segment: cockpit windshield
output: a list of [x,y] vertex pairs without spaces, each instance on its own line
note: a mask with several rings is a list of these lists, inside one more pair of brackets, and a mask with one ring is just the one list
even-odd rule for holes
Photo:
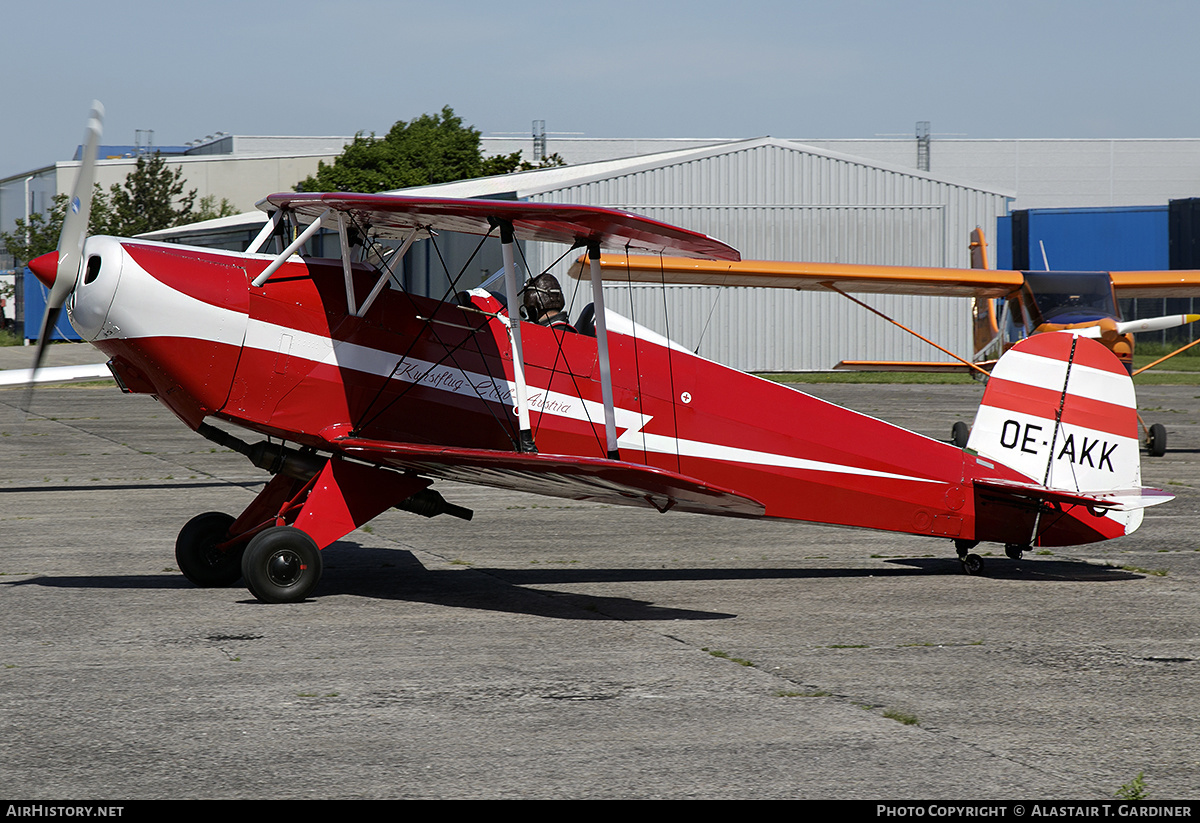
[[1038,323],[1071,324],[1118,316],[1110,275],[1105,272],[1024,272],[1025,282],[1024,289],[1041,317],[1032,319]]

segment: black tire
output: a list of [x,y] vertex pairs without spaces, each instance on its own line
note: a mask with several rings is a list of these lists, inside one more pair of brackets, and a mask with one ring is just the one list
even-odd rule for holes
[[978,575],[982,574],[984,566],[984,561],[978,554],[971,553],[964,556],[962,560],[964,571],[969,575]]
[[951,442],[957,447],[962,448],[966,446],[968,442],[970,433],[970,427],[965,423],[960,421],[953,424]]
[[195,516],[181,529],[176,542],[175,556],[180,570],[194,584],[201,587],[221,587],[233,585],[242,577],[242,557],[244,546],[234,547],[222,552],[214,548],[229,537],[229,529],[236,520],[233,516],[220,512],[209,512]]
[[321,554],[314,540],[303,531],[291,526],[276,526],[265,530],[254,537],[247,546],[242,559],[242,573],[250,592],[260,601],[268,603],[284,603],[301,601],[311,594],[319,582],[322,569]]
[[1155,424],[1149,427],[1149,433],[1147,443],[1148,453],[1152,456],[1160,457],[1165,454],[1167,442],[1167,433],[1165,427],[1161,424]]
[[1005,553],[1008,558],[1015,560],[1021,560],[1024,553],[1030,547],[1020,544],[1010,544],[1005,544]]

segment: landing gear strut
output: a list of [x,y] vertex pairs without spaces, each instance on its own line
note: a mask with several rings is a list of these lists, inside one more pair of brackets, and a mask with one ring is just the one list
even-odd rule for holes
[[297,602],[310,596],[321,578],[323,549],[392,506],[428,517],[444,514],[470,520],[472,511],[449,503],[429,487],[430,478],[317,454],[314,450],[299,450],[266,441],[252,445],[206,423],[196,430],[205,437],[245,455],[257,466],[275,475],[238,518],[214,512],[194,517],[178,535],[176,554],[181,569],[188,578],[200,586],[230,585],[243,576],[251,593],[261,601],[271,603]]

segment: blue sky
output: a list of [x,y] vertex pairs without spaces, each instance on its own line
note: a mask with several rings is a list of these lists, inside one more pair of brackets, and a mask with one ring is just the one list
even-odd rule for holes
[[100,3],[1,0],[4,78],[0,86],[0,177],[68,158],[80,140],[89,102],[97,97],[107,106],[105,144],[133,144],[135,129],[153,129],[158,145],[179,144],[211,133],[336,135],[375,131],[447,105],[485,134],[528,133],[532,119],[544,119],[548,131],[599,137],[865,137],[912,134],[916,120],[930,120],[934,137],[1200,137],[1195,55],[1200,27],[1200,4],[1190,0],[1042,0],[907,0],[626,2],[570,3],[456,0],[417,3],[362,0],[273,2],[214,0],[188,4],[129,0]]

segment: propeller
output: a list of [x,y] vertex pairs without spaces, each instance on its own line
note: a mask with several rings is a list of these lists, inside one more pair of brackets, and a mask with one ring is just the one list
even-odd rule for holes
[[64,304],[76,286],[82,265],[83,251],[90,219],[98,144],[101,135],[104,110],[100,101],[93,101],[86,128],[80,168],[64,219],[56,251],[39,257],[28,263],[31,270],[50,289],[40,331],[32,372],[34,380],[43,360],[49,339]]
[[1106,331],[1116,335],[1162,330],[1180,326],[1200,320],[1200,315],[1194,314],[1181,314],[1127,321],[1111,321],[1107,324],[1103,322],[1094,326],[1076,330],[1079,336],[1099,339],[1104,337]]

